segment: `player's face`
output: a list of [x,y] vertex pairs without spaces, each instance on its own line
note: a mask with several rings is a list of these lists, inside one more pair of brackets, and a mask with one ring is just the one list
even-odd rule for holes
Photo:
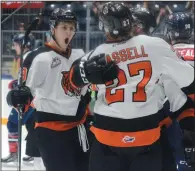
[[21,48],[19,44],[15,42],[14,41],[12,48],[12,50],[15,50],[17,56],[19,56],[21,53]]
[[61,48],[66,48],[67,46],[70,42],[75,34],[76,29],[75,27],[75,23],[71,22],[62,22],[58,24],[54,29],[55,29],[54,32],[55,30],[54,36],[55,34],[55,39],[56,39]]

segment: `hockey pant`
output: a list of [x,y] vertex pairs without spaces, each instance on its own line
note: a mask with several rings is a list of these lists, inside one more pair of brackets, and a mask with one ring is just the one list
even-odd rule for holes
[[167,128],[162,128],[161,131],[161,135],[160,140],[162,148],[162,171],[177,171],[177,166],[176,164],[174,155],[173,150],[168,139],[167,133],[164,131],[166,131],[165,129]]
[[35,128],[37,137],[39,150],[45,166],[47,171],[88,171],[88,160],[89,154],[88,152],[84,152],[81,145],[80,144],[78,134],[78,128],[76,127],[69,130],[63,131],[56,131],[45,128],[39,127]]
[[[168,128],[164,127],[161,130],[161,142],[163,150],[162,149],[163,155],[163,170],[165,171],[169,170],[174,171],[176,170],[181,171],[186,171],[187,167],[188,168],[185,158],[185,153],[183,143],[183,133],[178,122],[178,121],[173,119],[172,122],[172,123]],[[163,118],[167,117],[171,115],[169,102],[168,101],[164,103],[163,111],[160,116],[160,118],[163,117]]]
[[35,117],[32,113],[32,117],[31,118],[27,120],[26,124],[26,128],[28,132],[27,136],[26,137],[26,155],[33,157],[40,157],[40,153],[37,145],[37,141],[34,126],[35,128]]
[[190,125],[193,129],[189,129],[183,130],[184,134],[184,143],[186,159],[188,164],[191,168],[195,170],[195,118],[187,118],[186,117],[185,122],[182,123],[182,126],[186,128]]
[[[8,118],[7,129],[8,127],[8,139],[9,149],[10,153],[14,153],[18,151],[18,117],[18,111],[17,113],[16,109],[12,108],[12,109]],[[29,132],[30,127],[34,127],[34,123],[33,119],[32,114],[34,111],[34,109],[30,107],[28,111],[23,114],[22,126],[23,125],[25,124],[28,131]],[[27,140],[26,145],[26,154],[30,156],[33,156],[29,154],[33,153],[30,151],[34,151],[34,149],[36,149],[34,141],[35,141],[33,137],[32,139],[32,136],[30,136],[31,138],[30,139],[28,134],[26,140]]]
[[174,155],[176,162],[178,171],[184,171],[188,170],[188,165],[186,161],[185,150],[184,144],[183,143],[184,135],[177,120],[173,120],[172,125],[168,128],[167,129],[167,133],[170,144],[171,145],[173,149]]
[[141,171],[145,170],[150,171],[161,171],[161,147],[159,142],[158,141],[151,145],[150,146],[136,147],[120,148],[122,147],[113,147],[102,144],[96,140],[95,139],[91,149],[89,164],[89,171]]
[[180,128],[179,123],[175,120],[173,120],[172,124],[170,127],[166,128],[162,128],[161,136],[161,140],[163,155],[163,171],[171,170],[174,171],[187,171],[188,169],[188,167],[185,159],[185,155],[183,143],[183,134]]

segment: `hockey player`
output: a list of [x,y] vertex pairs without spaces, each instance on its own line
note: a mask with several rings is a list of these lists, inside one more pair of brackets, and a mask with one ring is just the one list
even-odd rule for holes
[[191,44],[190,39],[192,35],[193,27],[193,23],[192,18],[190,14],[185,12],[179,12],[171,14],[167,17],[166,22],[165,30],[165,34],[168,38],[170,41],[171,45],[173,45],[174,49],[176,49],[183,58],[185,60],[191,65],[194,66],[194,44]]
[[[17,162],[17,158],[18,156],[17,151],[18,153],[18,113],[16,109],[14,108],[13,107],[9,115],[8,120],[7,126],[8,130],[8,138],[9,150],[10,154],[6,157],[1,159],[1,162],[4,163]],[[24,34],[22,33],[21,33],[13,36],[13,40],[12,38],[13,44],[12,49],[15,50],[17,56],[20,56],[21,52],[21,48],[22,42],[24,38]],[[27,44],[24,49],[24,59],[30,52],[30,50],[32,50],[34,46],[34,37],[30,36],[29,35],[27,42]],[[23,116],[23,124],[25,124],[28,131],[28,128],[31,121],[32,120],[31,115],[34,110],[35,109],[30,108]],[[18,80],[14,80],[9,83],[8,87],[10,90],[15,88],[19,85],[17,85]],[[27,157],[23,157],[23,161],[24,161],[28,162],[33,160],[33,157],[29,156],[25,156]],[[29,148],[29,142],[27,141],[26,146],[27,151]]]
[[[24,104],[28,103],[29,95],[31,92],[34,98],[33,103],[36,110],[33,114],[36,118],[35,133],[36,131],[39,149],[45,166],[47,171],[66,171],[64,170],[73,171],[86,171],[88,167],[88,160],[87,151],[89,147],[84,126],[83,127],[87,114],[86,109],[90,100],[90,94],[87,93],[87,86],[80,88],[75,88],[71,86],[68,78],[71,74],[69,70],[73,62],[78,58],[84,55],[83,50],[71,49],[70,43],[76,33],[77,19],[73,12],[65,10],[61,8],[57,8],[52,13],[50,17],[50,23],[52,39],[43,47],[36,50],[28,55],[32,57],[33,61],[28,72],[26,82],[26,87],[23,87],[20,91],[16,90],[12,91],[12,98],[10,98],[10,104]],[[103,77],[105,82],[113,79],[117,77],[117,67],[112,63],[107,64],[101,63],[102,58],[99,58],[98,66],[92,68],[94,71],[99,70],[105,71]],[[88,66],[90,71],[91,67],[95,61],[90,60]],[[92,77],[92,78],[96,77],[95,72]]]
[[[178,170],[176,168],[175,158],[174,157],[172,148],[168,140],[167,133],[166,126],[171,126],[167,123],[165,122],[167,117],[168,117],[170,113],[169,110],[169,104],[167,99],[166,105],[165,103],[163,109],[160,113],[161,113],[160,120],[160,126],[162,126],[160,140],[162,148],[162,170],[164,171],[169,170],[174,171]],[[149,35],[153,35],[153,33],[151,34],[150,30],[151,27],[154,28],[156,27],[156,21],[154,17],[149,11],[148,9],[144,8],[133,8],[135,9],[131,9],[131,10],[133,17],[133,21],[132,25],[133,27],[132,32],[133,36],[140,35],[140,34]],[[180,134],[180,130],[179,128],[179,132]]]
[[[187,61],[188,63],[194,67],[194,45],[189,42],[190,39],[192,35],[193,25],[192,16],[188,13],[182,12],[178,12],[170,15],[169,15],[165,21],[165,30],[164,32],[174,49],[181,55],[183,60]],[[195,138],[195,122],[194,111],[193,109],[189,109],[183,113],[182,114],[179,119],[179,122],[175,121],[175,126],[176,128],[179,123],[182,130],[182,132],[179,127],[176,132],[180,131],[180,136],[175,137],[177,138],[175,139],[171,139],[172,136],[171,134],[169,137],[172,141],[170,142],[175,145],[175,153],[176,161],[178,166],[178,170],[182,171],[186,169],[187,165],[192,165],[189,163],[195,163],[194,159],[195,153],[194,154],[195,141],[194,136]],[[194,87],[194,83],[193,83],[186,87],[181,88],[188,96],[194,100],[194,94],[195,92]],[[186,156],[185,158],[184,151],[184,146],[186,151]],[[168,131],[168,135],[169,135],[170,131]],[[191,150],[186,150],[187,149],[193,149]],[[191,156],[189,159],[189,155]],[[187,161],[188,163],[185,162]]]
[[[175,117],[182,111],[193,106],[193,102],[179,89],[188,85],[193,81],[193,70],[188,64],[181,60],[166,42],[159,38],[150,37],[145,35],[139,35],[132,38],[129,37],[129,32],[132,28],[132,15],[129,9],[122,3],[110,2],[104,5],[100,14],[105,34],[110,41],[98,46],[94,51],[90,52],[73,64],[70,72],[72,73],[69,78],[73,87],[81,87],[90,83],[102,82],[102,85],[99,85],[98,96],[95,106],[94,113],[95,115],[94,124],[91,129],[96,138],[91,150],[90,163],[90,171],[103,171],[107,170],[118,171],[122,170],[141,171],[145,170],[156,171],[162,170],[161,161],[161,147],[159,143],[160,132],[159,121],[159,112],[163,105],[164,97],[167,96],[171,105],[171,110]],[[86,69],[87,64],[89,59],[95,59],[100,56],[104,56],[106,60],[105,63],[112,61],[116,62],[119,68],[118,78],[113,81],[109,81],[104,85],[101,77],[101,73],[97,73],[96,80],[89,80],[91,74]],[[181,70],[175,71],[175,67]],[[188,72],[188,76],[183,77]],[[102,53],[106,51],[106,55]]]
[[[184,149],[182,145],[182,139],[183,135],[180,128],[178,121],[174,119],[174,120],[170,121],[173,123],[170,125],[166,125],[169,127],[165,129],[163,126],[161,133],[161,142],[163,150],[162,149],[163,155],[163,160],[162,158],[163,164],[163,170],[173,170],[171,171],[177,170],[177,168],[176,164],[178,165],[178,170],[182,170],[186,168],[187,168],[187,166],[185,162]],[[155,27],[155,19],[147,9],[143,8],[134,8],[136,9],[131,9],[133,16],[134,21],[132,25],[133,25],[133,35],[138,35],[143,34],[148,35],[150,34],[149,29],[151,26]],[[171,114],[169,110],[170,106],[168,100],[164,103],[164,107],[162,111],[162,116],[159,118],[162,120],[161,125],[165,126],[163,123]],[[178,155],[173,156],[173,154],[175,154],[178,153],[180,157],[180,159],[179,160]],[[189,38],[189,34],[190,32],[185,36]],[[176,162],[175,164],[175,157],[177,158]],[[171,24],[171,21],[167,23]],[[172,29],[176,28],[176,26],[173,28]],[[172,33],[173,35],[176,33]],[[169,141],[171,141],[171,145],[170,143]],[[163,118],[166,117],[166,119]]]
[[[183,134],[180,128],[179,124],[177,120],[173,119],[171,122],[167,122],[166,129],[163,126],[161,133],[161,142],[163,149],[163,170],[173,170],[171,171],[177,170],[177,166],[179,170],[184,170],[188,168],[187,164],[185,161],[184,148],[182,144],[182,140]],[[133,35],[137,35],[144,34],[149,35],[150,33],[148,28],[152,26],[155,27],[155,19],[147,9],[143,8],[134,8],[136,9],[131,9],[133,16],[134,21],[132,25],[133,25]],[[175,34],[176,35],[173,31],[176,28],[181,29],[181,27],[179,27],[178,22],[182,22],[184,27],[185,24],[188,24],[192,28],[191,21],[191,20],[188,14],[186,19],[185,14],[179,13],[180,17],[175,16],[176,14],[172,14],[175,15],[169,19],[166,20],[169,32],[171,31],[172,31],[173,38]],[[160,125],[166,126],[162,123],[168,119],[167,117],[170,117],[171,113],[170,114],[169,108],[170,108],[168,100],[164,103],[164,105],[160,119],[167,118],[160,122]],[[187,31],[186,29],[187,34],[183,33],[186,31],[183,31],[182,35],[186,37],[183,41],[185,42],[189,42],[189,38],[191,35],[192,29],[187,29]],[[167,32],[165,32],[169,35],[165,35],[170,41],[169,33]],[[191,109],[187,111],[190,111],[193,115],[194,111]],[[192,59],[186,58],[191,61],[191,66],[194,61],[192,63]],[[176,31],[178,32],[178,33],[182,31],[180,30]],[[170,19],[174,20],[175,21],[170,21]],[[187,118],[190,119],[192,122],[192,118]],[[177,18],[177,23],[175,20]],[[176,159],[176,164],[175,161],[175,157]],[[172,155],[175,154],[175,156]],[[179,42],[181,41],[180,39]]]
[[155,16],[146,8],[140,7],[138,8],[139,7],[130,9],[132,13],[133,18],[132,29],[132,33],[133,35],[131,36],[134,36],[142,34],[150,35],[154,30],[156,27],[156,21]]

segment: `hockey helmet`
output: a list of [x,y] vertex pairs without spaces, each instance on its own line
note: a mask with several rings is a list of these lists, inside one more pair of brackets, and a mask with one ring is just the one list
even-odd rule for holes
[[189,39],[191,37],[193,28],[193,23],[191,15],[187,13],[183,12],[179,12],[171,14],[166,18],[165,23],[164,35],[166,35],[169,39],[173,40],[182,39]]
[[134,8],[130,9],[132,13],[133,19],[133,25],[135,25],[141,29],[144,33],[148,34],[152,32],[156,26],[156,20],[154,15],[147,9],[143,7],[138,7],[140,8]]
[[[12,43],[17,43],[21,46],[23,42],[25,35],[22,33],[18,33],[20,34],[15,34],[12,39]],[[34,37],[31,33],[27,38],[26,46],[24,46],[30,49],[34,48],[35,37],[34,39]]]
[[105,3],[101,10],[100,14],[101,24],[102,27],[106,33],[109,33],[112,38],[116,38],[120,36],[123,37],[128,35],[131,29],[132,25],[132,16],[131,12],[125,4],[120,2],[107,2],[109,3]]
[[77,28],[77,19],[75,14],[70,10],[66,10],[62,8],[56,8],[52,13],[50,17],[50,27],[53,28],[57,26],[60,22],[74,22],[75,24],[75,28]]

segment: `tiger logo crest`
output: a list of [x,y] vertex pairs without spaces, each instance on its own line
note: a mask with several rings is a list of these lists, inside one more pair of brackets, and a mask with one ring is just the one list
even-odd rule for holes
[[69,73],[68,71],[65,71],[61,72],[62,74],[61,84],[64,91],[66,95],[71,96],[69,97],[76,96],[80,96],[81,94],[81,89],[79,88],[76,89],[71,86],[69,79]]

